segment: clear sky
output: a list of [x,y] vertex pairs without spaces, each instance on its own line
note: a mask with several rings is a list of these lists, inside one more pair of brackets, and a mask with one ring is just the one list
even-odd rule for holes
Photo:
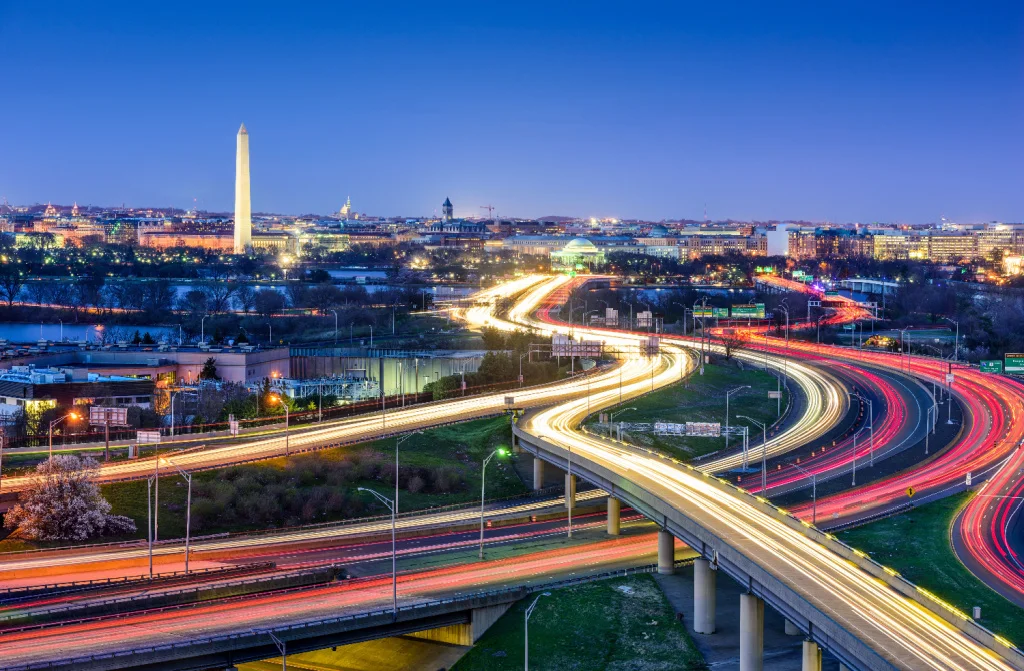
[[79,2],[0,0],[0,195],[19,205],[41,202],[175,206],[229,211],[233,203],[235,132],[243,121],[251,133],[253,209],[291,213],[336,211],[350,194],[356,211],[387,215],[427,215],[450,195],[459,216],[480,215],[489,203],[503,216],[579,215],[650,218],[701,217],[705,203],[712,218],[930,222],[943,215],[958,220],[1024,220],[1024,2],[618,2],[399,2],[327,3],[312,9],[304,2]]

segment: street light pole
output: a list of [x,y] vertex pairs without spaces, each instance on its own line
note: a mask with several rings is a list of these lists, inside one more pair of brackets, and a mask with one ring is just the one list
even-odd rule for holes
[[154,478],[150,476],[147,480],[147,529],[148,543],[149,565],[149,577],[151,581],[153,577],[153,538],[152,487]]
[[78,419],[79,415],[74,412],[70,412],[70,413],[49,422],[48,437],[48,459],[52,461],[52,453],[53,431],[54,427],[65,419]]
[[486,467],[495,455],[502,456],[506,454],[505,448],[497,448],[488,456],[484,460],[482,465],[481,482],[481,498],[479,554],[479,559],[484,560],[484,516],[485,494],[485,483]]
[[865,397],[857,392],[848,392],[849,396],[858,398],[862,401],[867,403],[868,407],[868,420],[870,435],[870,466],[873,466],[873,405],[872,400]]
[[724,434],[726,445],[728,445],[729,435],[728,433],[729,429],[729,401],[732,394],[742,390],[751,388],[750,385],[746,385],[738,387],[726,392],[726,408],[725,419],[726,431]]
[[338,314],[336,310],[332,309],[330,311],[334,314],[335,322],[335,334],[334,341],[336,345],[338,341]]
[[360,487],[356,490],[368,492],[386,505],[391,512],[392,520],[392,562],[393,584],[393,620],[397,619],[397,582],[396,559],[396,536],[395,525],[396,507],[395,502],[388,498],[371,489]]
[[738,419],[745,419],[762,429],[763,436],[762,451],[762,494],[767,494],[766,461],[766,423],[762,423],[747,416],[742,415],[738,415]]
[[207,315],[202,317],[201,322],[201,343],[205,345],[205,330],[204,326],[205,322],[205,319],[209,317],[209,315]]
[[286,416],[286,429],[285,433],[286,445],[286,457],[290,456],[290,414],[289,407],[283,396],[279,394],[271,397],[273,401],[280,404],[284,409]]
[[633,407],[629,407],[609,414],[609,422],[608,426],[609,438],[613,437],[612,436],[612,428],[614,424],[614,418],[623,413],[631,410],[635,411],[637,408]]
[[189,572],[190,546],[190,531],[192,478],[192,474],[184,470],[168,458],[162,460],[167,464],[169,464],[174,467],[187,483],[187,500],[186,523],[185,558],[185,570],[186,576]]
[[947,317],[943,317],[945,320],[955,324],[956,328],[955,343],[954,356],[954,360],[958,362],[959,342],[959,321]]
[[807,475],[811,478],[812,482],[812,525],[816,525],[816,474],[809,472],[805,469],[790,461],[790,465]]
[[528,626],[529,620],[541,596],[549,596],[551,592],[544,592],[536,598],[530,606],[525,610],[524,625],[524,671],[529,671],[529,653],[528,630]]

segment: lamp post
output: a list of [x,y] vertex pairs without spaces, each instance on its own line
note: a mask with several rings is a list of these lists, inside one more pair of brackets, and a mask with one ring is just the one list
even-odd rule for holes
[[812,525],[816,525],[816,474],[808,471],[795,463],[790,462],[790,465],[811,478],[812,482]]
[[958,362],[959,340],[959,321],[947,317],[943,317],[943,319],[952,323],[956,326],[955,344],[954,355],[954,361]]
[[676,301],[672,301],[671,304],[677,305],[683,309],[683,335],[686,336],[686,312],[688,308],[683,304]]
[[519,358],[519,384],[521,388],[524,382],[522,365],[523,359],[529,356],[529,352],[522,354]]
[[567,445],[567,460],[566,499],[568,514],[568,523],[567,536],[570,540],[572,537],[572,512],[575,501],[574,490],[572,485],[571,458],[571,445]]
[[286,416],[286,429],[285,433],[286,443],[286,457],[290,456],[290,412],[288,404],[281,395],[280,395],[270,397],[273,401],[280,404],[284,409]]
[[728,435],[729,425],[729,403],[731,395],[742,390],[751,388],[751,385],[743,385],[735,388],[726,392],[726,408],[725,419],[726,431],[724,435],[726,444],[728,446],[729,433]]
[[422,431],[415,431],[401,435],[396,438],[395,451],[395,486],[394,505],[397,513],[398,502],[399,498],[399,446],[414,435],[422,434]]
[[631,410],[635,411],[637,408],[633,407],[629,407],[609,414],[609,426],[608,424],[609,438],[613,437],[612,436],[612,428],[614,424],[614,418],[623,413]]
[[862,401],[867,403],[868,407],[868,419],[870,435],[870,466],[873,466],[873,404],[871,399],[869,399],[857,392],[848,392],[849,396],[858,398]]
[[371,489],[359,487],[357,491],[369,492],[388,507],[392,517],[392,562],[393,584],[393,620],[397,618],[397,583],[396,560],[396,537],[395,526],[396,506],[394,501]]
[[507,453],[505,448],[497,448],[488,456],[484,459],[482,466],[481,481],[480,537],[479,544],[479,559],[484,560],[484,514],[485,492],[485,482],[486,468],[489,462],[496,456],[505,456]]
[[856,468],[857,446],[857,439],[860,434],[865,430],[863,428],[853,434],[853,449],[852,472],[852,477],[851,486],[856,486]]
[[524,619],[524,671],[529,671],[529,653],[528,630],[528,626],[529,620],[541,596],[550,596],[551,592],[544,592],[535,599],[530,606],[526,609]]
[[[904,346],[904,335],[908,329],[904,328],[905,329],[900,329],[900,347],[901,359],[905,357]],[[907,338],[908,350],[909,348],[909,338]],[[907,362],[907,368],[909,371],[909,362]],[[902,369],[902,359],[901,361],[901,371]]]
[[287,671],[287,651],[286,642],[282,640],[269,630],[265,632],[269,636],[277,648],[282,657],[282,671]]
[[334,337],[334,341],[336,345],[338,341],[338,314],[336,310],[332,309],[330,310],[334,315],[335,320]]
[[147,480],[147,530],[148,544],[149,566],[149,577],[151,581],[153,577],[153,522],[152,499],[152,489],[154,478],[150,476]]
[[186,576],[189,572],[190,542],[190,516],[191,502],[192,480],[192,474],[184,470],[168,458],[166,459],[158,459],[165,464],[173,466],[178,472],[187,482],[187,500],[186,523],[185,560],[185,570]]
[[205,328],[204,330],[205,319],[209,317],[209,315],[201,317],[201,344],[205,344]]
[[789,311],[788,306],[780,302],[779,309],[783,310],[786,316],[786,325],[785,340],[787,349],[789,345]]
[[75,412],[69,412],[69,413],[59,418],[49,422],[48,437],[48,459],[52,459],[53,428],[66,419],[78,420],[80,416]]
[[763,436],[762,453],[762,494],[767,494],[766,469],[766,424],[744,415],[738,415],[738,419],[745,419],[762,429]]

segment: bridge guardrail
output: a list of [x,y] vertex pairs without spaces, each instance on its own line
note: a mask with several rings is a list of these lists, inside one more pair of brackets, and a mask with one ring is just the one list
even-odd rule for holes
[[[795,530],[854,564],[891,587],[897,592],[925,608],[982,645],[991,650],[1018,669],[1024,669],[1024,653],[1009,640],[992,632],[975,621],[970,616],[926,590],[905,579],[898,572],[875,561],[866,553],[848,546],[833,535],[821,530],[810,523],[795,517],[788,511],[777,506],[764,497],[754,495],[724,479],[679,460],[648,449],[601,436],[603,440],[644,452],[654,457],[699,474],[710,484],[718,489],[744,499],[758,510],[774,517]],[[516,426],[515,430],[521,434],[527,433]],[[535,443],[536,437],[526,434]]]

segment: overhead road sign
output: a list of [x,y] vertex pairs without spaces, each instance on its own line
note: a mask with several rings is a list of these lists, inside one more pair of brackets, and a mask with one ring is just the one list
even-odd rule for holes
[[980,363],[980,372],[985,373],[1002,373],[1003,369],[1003,361],[999,360],[982,360]]
[[1011,374],[1024,374],[1024,353],[1007,353],[1004,357],[1004,372]]
[[733,305],[731,309],[731,316],[734,318],[761,319],[765,318],[765,306],[762,302],[755,304],[751,304]]

